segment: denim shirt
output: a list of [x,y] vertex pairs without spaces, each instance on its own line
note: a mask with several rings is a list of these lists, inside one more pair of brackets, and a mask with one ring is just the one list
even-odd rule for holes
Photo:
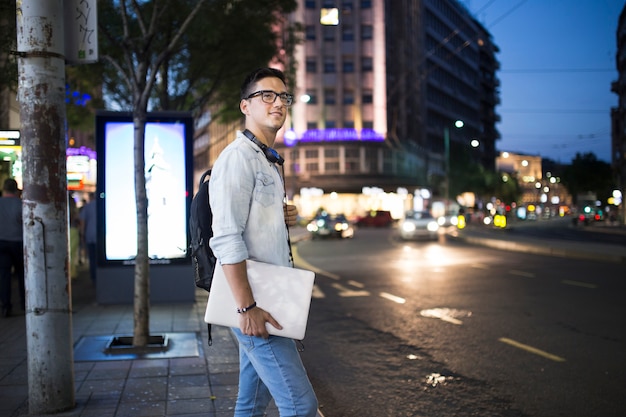
[[233,264],[250,259],[278,265],[291,266],[287,227],[286,228],[283,209],[284,189],[283,182],[276,166],[268,161],[262,151],[239,131],[236,139],[223,150],[213,166],[209,186],[210,203],[213,215],[213,236],[210,241],[211,248],[221,264]]

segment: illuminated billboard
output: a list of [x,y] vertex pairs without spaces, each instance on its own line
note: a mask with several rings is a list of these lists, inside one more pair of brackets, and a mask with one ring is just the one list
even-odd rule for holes
[[[191,163],[193,122],[189,113],[149,113],[144,136],[146,190],[148,202],[148,250],[151,264],[189,263],[187,252],[188,244],[187,221],[191,197],[192,169]],[[99,112],[96,116],[96,137],[99,161],[98,166],[97,193],[99,225],[99,265],[133,265],[137,250],[137,222],[134,171],[134,127],[131,113]]]

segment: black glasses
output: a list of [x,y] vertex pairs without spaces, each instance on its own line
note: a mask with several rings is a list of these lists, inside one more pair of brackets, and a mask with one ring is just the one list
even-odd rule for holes
[[270,104],[274,104],[276,97],[280,97],[282,103],[286,106],[291,106],[293,103],[293,95],[288,93],[282,92],[284,93],[278,93],[274,91],[270,90],[262,90],[255,92],[246,97],[246,99],[250,99],[257,96],[261,96],[263,102]]

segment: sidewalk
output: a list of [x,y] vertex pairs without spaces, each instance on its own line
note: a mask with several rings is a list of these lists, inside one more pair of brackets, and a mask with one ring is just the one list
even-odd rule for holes
[[[239,362],[237,341],[228,328],[212,326],[213,346],[207,344],[207,326],[203,320],[208,293],[198,288],[195,303],[177,304],[155,304],[151,305],[150,324],[151,335],[166,335],[173,348],[165,352],[156,352],[146,355],[127,353],[102,353],[113,336],[130,336],[133,332],[133,305],[99,305],[95,303],[95,291],[90,281],[87,268],[81,267],[77,278],[72,281],[72,323],[74,344],[75,406],[72,410],[55,414],[64,417],[152,417],[175,416],[232,417],[237,393]],[[17,309],[10,318],[0,318],[0,416],[13,417],[31,416],[28,412],[28,381],[25,322],[24,312]],[[267,417],[279,417],[273,402],[267,412]],[[299,237],[292,234],[292,240],[297,241]]]

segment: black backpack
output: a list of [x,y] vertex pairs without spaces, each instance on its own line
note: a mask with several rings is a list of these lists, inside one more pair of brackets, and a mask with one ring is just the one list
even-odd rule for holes
[[201,177],[198,190],[191,202],[189,222],[190,240],[190,250],[192,262],[194,270],[195,282],[197,287],[210,291],[213,274],[217,260],[209,245],[209,240],[213,236],[212,227],[212,213],[209,202],[209,181],[204,179],[210,178],[211,172],[209,168]]
[[[210,168],[202,175],[200,179],[198,192],[193,197],[190,208],[189,224],[190,238],[190,250],[196,286],[210,292],[210,290],[214,271],[217,260],[209,245],[209,240],[213,236],[212,227],[212,213],[209,201],[209,181],[211,172]],[[208,345],[212,345],[211,325],[209,322],[208,327]]]

